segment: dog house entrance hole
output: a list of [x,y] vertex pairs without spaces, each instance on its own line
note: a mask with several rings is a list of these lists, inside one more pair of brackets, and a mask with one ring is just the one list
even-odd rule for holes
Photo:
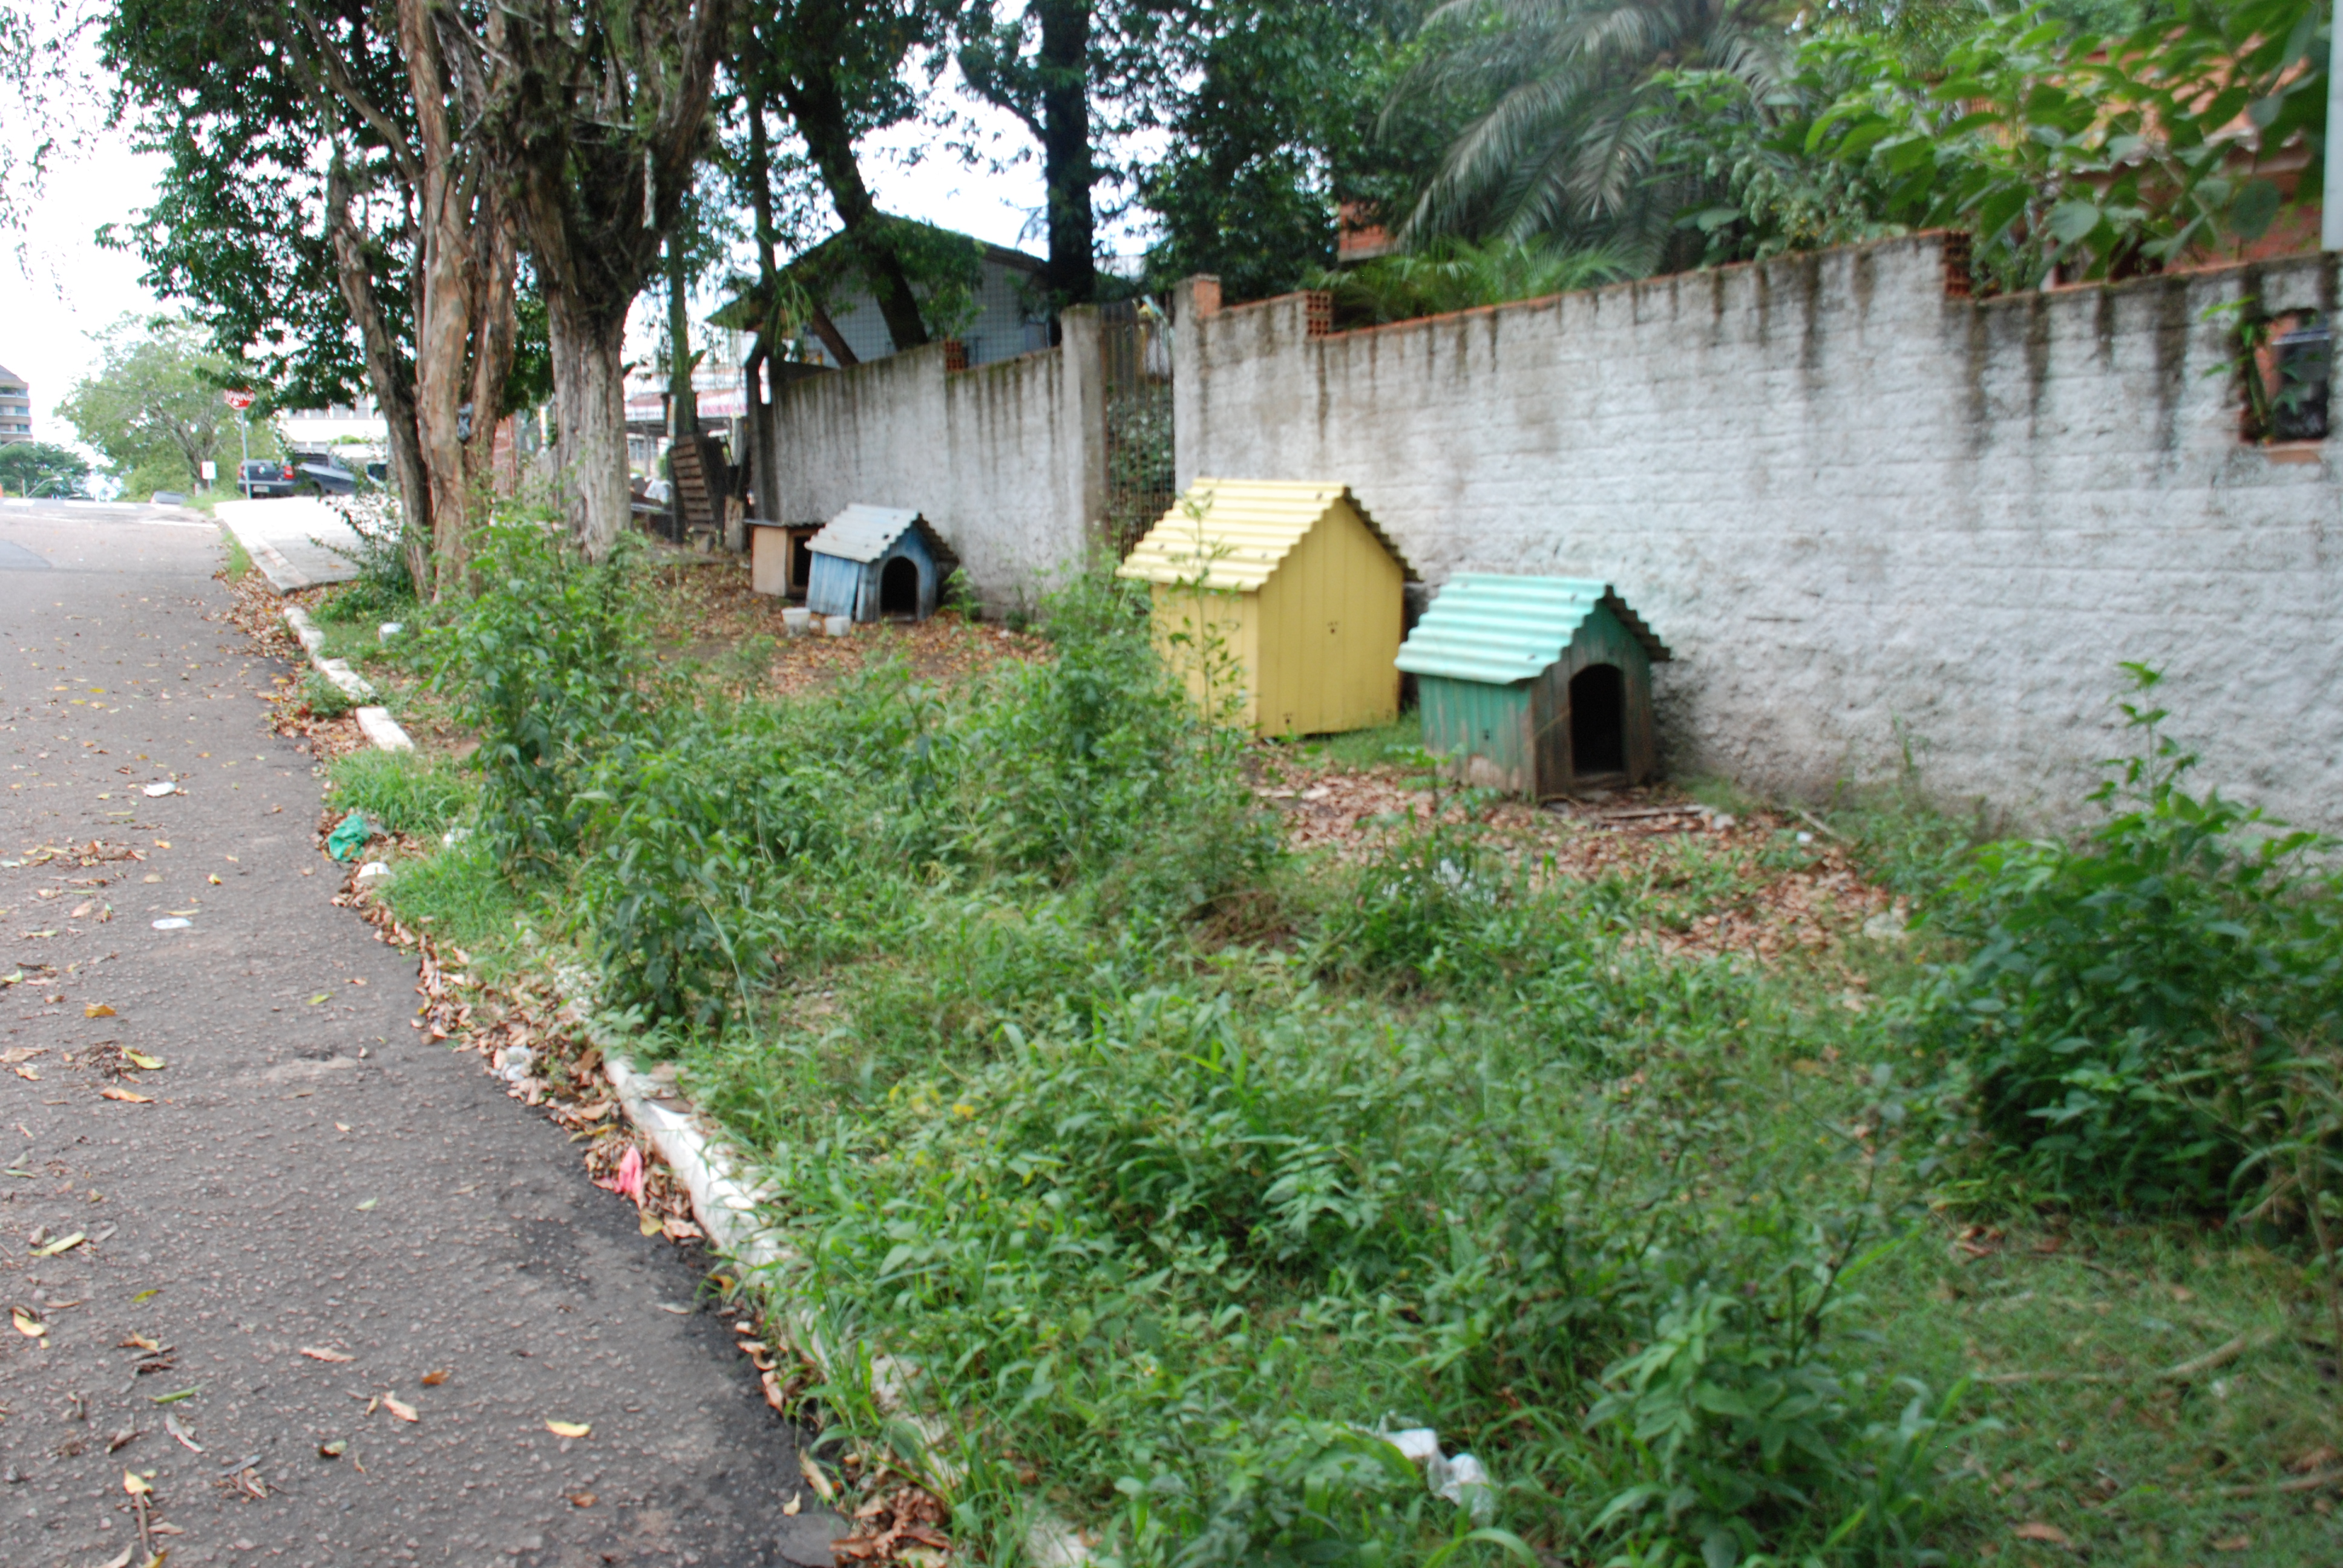
[[919,610],[920,573],[916,562],[905,557],[899,556],[887,562],[882,569],[880,587],[880,609],[882,616],[915,618]]
[[1623,673],[1615,665],[1592,665],[1573,677],[1569,685],[1570,723],[1573,772],[1580,781],[1625,773],[1625,693]]

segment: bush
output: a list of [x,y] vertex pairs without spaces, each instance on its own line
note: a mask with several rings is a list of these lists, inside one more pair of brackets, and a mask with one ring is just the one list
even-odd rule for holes
[[438,688],[448,695],[457,720],[480,733],[480,829],[512,870],[561,865],[577,850],[584,813],[578,797],[597,761],[609,747],[639,728],[656,702],[645,598],[632,562],[639,546],[633,535],[621,536],[605,561],[589,563],[569,547],[556,520],[526,518],[497,523],[480,539],[476,574],[483,590],[458,620],[434,635]]
[[319,718],[331,719],[344,716],[360,705],[344,689],[313,668],[304,670],[298,678],[297,689],[303,704],[309,713]]
[[348,546],[323,545],[357,568],[357,578],[335,592],[318,609],[319,619],[331,622],[372,622],[410,615],[417,601],[402,535],[404,527],[399,513],[380,496],[337,499],[330,504],[349,525],[356,541]]
[[[2122,705],[2140,746],[2090,798],[2107,816],[2081,843],[2007,840],[1986,846],[1926,918],[1975,945],[1972,956],[1945,974],[1924,1024],[1932,1042],[1973,1078],[1976,1110],[1989,1137],[2052,1192],[2124,1203],[2210,1205],[2222,1200],[2247,1149],[2237,1130],[2258,1121],[2254,1101],[2275,1091],[2273,1075],[2302,1041],[2332,1038],[2343,1008],[2343,886],[2314,859],[2333,847],[2212,794],[2190,796],[2181,784],[2197,761],[2159,731],[2165,710]],[[2132,666],[2137,689],[2150,691],[2160,678]]]

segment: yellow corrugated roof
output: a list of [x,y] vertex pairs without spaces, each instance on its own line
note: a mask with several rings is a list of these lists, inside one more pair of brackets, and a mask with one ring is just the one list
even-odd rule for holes
[[[1199,478],[1132,550],[1117,572],[1120,577],[1168,584],[1198,583],[1210,589],[1248,592],[1261,588],[1289,553],[1338,502],[1344,501],[1400,563],[1409,581],[1416,577],[1393,543],[1343,485],[1329,482]],[[1201,518],[1189,515],[1190,502],[1201,509]]]

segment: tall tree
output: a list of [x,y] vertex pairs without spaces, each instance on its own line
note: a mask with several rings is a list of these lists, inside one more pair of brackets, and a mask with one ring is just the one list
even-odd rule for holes
[[1433,44],[1402,84],[1395,106],[1415,93],[1494,94],[1493,104],[1465,125],[1406,219],[1411,238],[1445,234],[1608,246],[1636,257],[1641,270],[1697,259],[1700,239],[1675,221],[1698,195],[1662,164],[1685,100],[1674,85],[1682,72],[1721,73],[1762,94],[1779,75],[1785,47],[1780,11],[1770,0],[1445,0],[1425,24]]
[[152,0],[117,0],[103,39],[144,142],[173,160],[157,204],[121,236],[146,257],[153,286],[198,303],[223,347],[257,350],[282,401],[337,401],[362,378],[386,419],[411,571],[419,592],[431,592],[458,578],[485,487],[487,458],[517,338],[516,248],[498,190],[478,156],[454,131],[456,110],[433,43],[432,0],[277,0],[234,13]]
[[234,381],[238,367],[209,347],[203,328],[182,318],[160,317],[149,321],[126,317],[102,336],[100,367],[73,387],[58,407],[83,441],[105,456],[116,477],[130,484],[192,486],[199,481],[202,463],[228,457],[235,418],[223,398],[223,387]]
[[628,311],[659,264],[665,233],[675,224],[706,140],[714,73],[726,42],[728,0],[633,0],[608,5],[575,0],[506,0],[474,13],[440,0],[400,0],[429,7],[436,49],[464,102],[467,121],[527,246],[546,306],[558,421],[573,532],[592,555],[604,553],[629,521],[621,354]]
[[860,280],[871,290],[898,352],[930,340],[917,289],[916,238],[902,223],[880,211],[863,176],[854,146],[859,138],[907,119],[918,109],[920,95],[909,77],[908,63],[914,51],[939,45],[949,34],[949,0],[779,0],[753,17],[735,65],[751,105],[778,104],[785,110],[832,205]]
[[[1049,288],[1055,306],[1090,303],[1097,292],[1095,189],[1101,177],[1094,132],[1093,93],[1113,89],[1101,79],[1120,74],[1101,67],[1124,51],[1099,52],[1099,9],[1092,0],[1030,0],[1015,16],[1000,18],[990,0],[975,0],[959,57],[964,79],[979,96],[1007,111],[1022,122],[1041,148],[1045,190]],[[1123,7],[1113,20],[1139,25],[1151,14],[1136,5]],[[1132,40],[1119,31],[1111,35],[1127,49]]]

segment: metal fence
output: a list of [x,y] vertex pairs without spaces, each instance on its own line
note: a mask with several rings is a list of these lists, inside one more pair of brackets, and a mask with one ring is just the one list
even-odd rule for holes
[[1172,343],[1169,319],[1152,300],[1139,299],[1103,306],[1101,337],[1105,391],[1106,531],[1119,558],[1126,554],[1175,501]]

